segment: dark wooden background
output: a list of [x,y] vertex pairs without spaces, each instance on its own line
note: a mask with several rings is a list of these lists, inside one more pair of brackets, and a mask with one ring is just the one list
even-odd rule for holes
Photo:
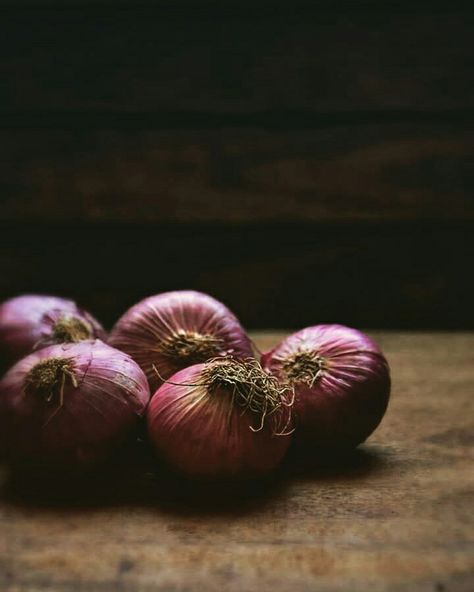
[[293,327],[333,321],[364,327],[397,328],[474,328],[473,286],[474,224],[474,13],[461,3],[393,2],[318,2],[310,4],[153,2],[36,2],[3,2],[0,11],[0,299],[28,290],[72,295],[110,325],[124,309],[145,295],[169,289],[190,287],[208,291],[229,304],[249,327]]

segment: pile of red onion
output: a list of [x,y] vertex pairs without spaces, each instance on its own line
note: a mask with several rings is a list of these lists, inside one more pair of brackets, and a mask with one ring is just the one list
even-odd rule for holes
[[293,441],[293,449],[317,460],[335,450],[349,450],[364,441],[379,424],[387,408],[390,390],[389,364],[376,344],[357,330],[338,325],[319,325],[296,332],[256,360],[251,342],[235,315],[223,304],[208,295],[193,291],[177,291],[151,296],[132,307],[117,322],[108,336],[95,318],[68,299],[34,295],[16,297],[0,305],[0,351],[3,367],[11,366],[0,382],[0,453],[13,466],[43,466],[74,470],[92,467],[106,460],[119,445],[136,437],[145,417],[148,439],[158,458],[175,470],[191,477],[249,477],[276,469]]

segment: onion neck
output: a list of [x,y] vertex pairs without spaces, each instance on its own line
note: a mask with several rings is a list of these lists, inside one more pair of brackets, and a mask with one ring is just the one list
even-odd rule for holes
[[75,387],[77,387],[77,381],[75,375],[73,362],[71,358],[55,358],[48,358],[39,362],[31,368],[24,380],[24,391],[26,395],[30,395],[37,396],[45,402],[50,403],[57,399],[61,406],[63,401],[64,388],[69,381]]
[[77,317],[71,316],[62,316],[53,324],[53,331],[51,339],[54,343],[72,343],[94,338],[93,337],[93,329],[90,323]]
[[186,365],[204,362],[222,353],[223,347],[223,340],[209,334],[201,334],[197,332],[180,330],[176,332],[160,343],[160,349],[164,355],[173,360],[180,360]]
[[325,359],[314,352],[310,351],[299,351],[283,361],[282,366],[283,372],[287,380],[291,383],[301,382],[312,386],[319,379],[325,367]]

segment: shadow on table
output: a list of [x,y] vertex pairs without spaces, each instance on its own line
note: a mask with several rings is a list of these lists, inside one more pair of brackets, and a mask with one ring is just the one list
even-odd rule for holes
[[378,472],[386,468],[389,462],[387,451],[380,447],[370,446],[362,446],[352,450],[343,452],[322,453],[313,452],[306,456],[302,455],[301,451],[297,452],[291,449],[282,466],[282,471],[288,479],[294,479],[317,482],[362,479],[370,474]]
[[4,501],[11,504],[52,510],[59,508],[74,511],[91,511],[114,506],[137,506],[155,508],[159,513],[214,515],[219,514],[235,516],[261,511],[264,506],[283,496],[295,481],[314,482],[315,486],[320,482],[362,479],[379,470],[386,464],[385,455],[378,449],[360,448],[347,454],[332,455],[317,463],[302,459],[290,454],[279,470],[267,477],[243,481],[191,481],[158,464],[145,444],[140,442],[134,448],[124,451],[105,466],[92,472],[82,475],[33,470],[5,473],[0,493]]

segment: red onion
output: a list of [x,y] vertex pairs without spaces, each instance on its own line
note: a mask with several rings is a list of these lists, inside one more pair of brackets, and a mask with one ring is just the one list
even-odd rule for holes
[[76,342],[87,339],[105,338],[105,332],[99,323],[87,312],[79,308],[75,302],[65,299],[51,296],[33,295],[23,295],[6,301],[0,305],[0,351],[3,368],[8,367],[14,362],[38,348],[57,343]]
[[290,443],[291,423],[290,409],[292,402],[285,387],[281,387],[276,379],[266,374],[256,360],[216,359],[207,363],[194,365],[175,373],[171,380],[160,387],[152,398],[147,414],[149,438],[159,456],[176,469],[190,476],[212,477],[221,476],[233,477],[261,473],[273,469],[282,459]]
[[126,312],[117,322],[110,335],[109,343],[127,353],[138,363],[147,376],[152,392],[165,380],[179,370],[196,363],[204,362],[219,355],[231,355],[238,358],[250,357],[253,353],[251,343],[244,330],[235,316],[227,307],[208,295],[193,291],[175,291],[152,296],[141,301]]
[[320,325],[307,328],[290,335],[272,350],[262,355],[262,364],[269,372],[293,386],[295,390],[294,410],[298,421],[294,443],[304,444],[302,448],[311,453],[311,448],[345,449],[354,447],[365,440],[379,424],[386,410],[390,392],[390,377],[388,364],[379,347],[368,337],[359,331],[339,325]]
[[62,344],[50,346],[33,353],[19,361],[8,371],[0,382],[0,426],[5,456],[13,464],[30,464],[72,469],[90,466],[102,461],[117,443],[123,440],[137,425],[139,416],[143,415],[150,395],[146,378],[136,363],[127,355],[97,340],[72,344]]

